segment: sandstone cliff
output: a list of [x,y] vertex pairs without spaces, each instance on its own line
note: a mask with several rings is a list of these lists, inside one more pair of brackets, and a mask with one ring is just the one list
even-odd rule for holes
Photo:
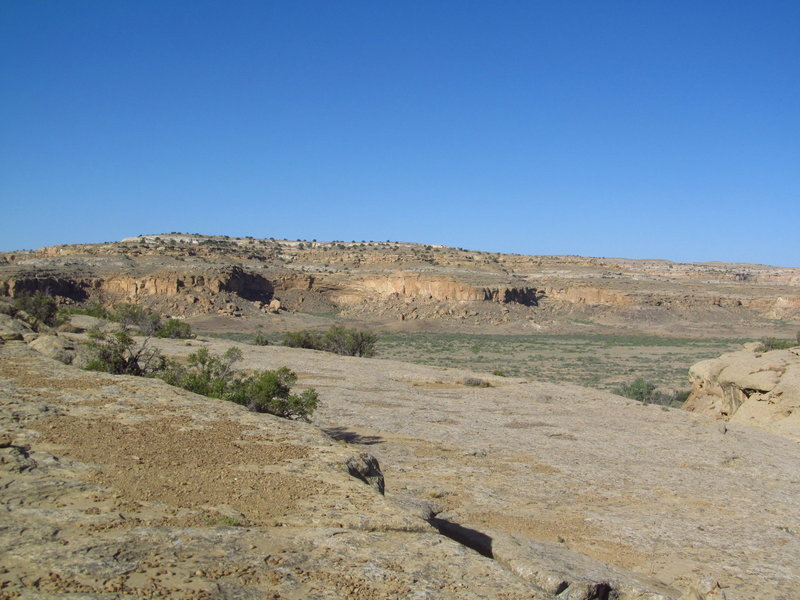
[[688,410],[700,412],[733,422],[755,426],[800,441],[800,346],[786,350],[758,352],[759,343],[750,343],[743,350],[722,355],[718,358],[699,362],[691,367],[689,374],[692,385],[692,393],[684,407]]
[[693,264],[563,256],[527,256],[480,252],[448,247],[394,242],[330,242],[245,239],[181,234],[133,237],[118,243],[48,247],[35,251],[7,253],[0,256],[0,294],[10,295],[45,290],[68,301],[99,300],[106,303],[123,301],[147,303],[169,314],[192,316],[212,314],[251,316],[265,312],[274,298],[283,310],[305,313],[341,312],[343,316],[371,320],[426,321],[446,328],[470,326],[506,326],[509,333],[535,322],[537,328],[569,328],[574,324],[621,327],[661,333],[712,331],[730,334],[760,327],[766,335],[777,319],[800,324],[800,269],[737,264]]

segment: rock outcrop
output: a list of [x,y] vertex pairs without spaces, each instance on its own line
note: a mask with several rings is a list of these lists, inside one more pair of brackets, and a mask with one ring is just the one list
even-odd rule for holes
[[52,597],[222,599],[259,598],[353,600],[392,598],[515,599],[550,600],[554,597],[496,563],[437,533],[429,524],[401,510],[370,487],[349,476],[344,466],[347,451],[311,426],[251,412],[237,405],[196,396],[154,380],[83,372],[38,355],[21,342],[0,344],[0,471],[0,598]]
[[689,374],[692,385],[692,392],[684,407],[688,410],[712,415],[718,418],[762,428],[774,433],[800,441],[800,346],[790,349],[758,352],[759,343],[750,343],[741,351],[725,354],[717,358],[699,362],[691,367]]
[[800,322],[800,269],[740,264],[684,264],[659,261],[552,256],[507,255],[436,246],[393,242],[316,242],[171,234],[134,237],[118,243],[45,247],[40,250],[0,254],[0,293],[11,296],[43,290],[68,301],[99,300],[107,304],[120,301],[144,303],[169,314],[192,316],[219,314],[233,316],[276,313],[262,308],[276,298],[285,311],[323,314],[341,310],[346,317],[393,321],[431,321],[444,326],[491,326],[507,324],[509,332],[535,321],[538,326],[567,325],[580,321],[582,325],[617,326],[662,332],[697,332],[699,326],[710,330],[767,327],[764,318]]

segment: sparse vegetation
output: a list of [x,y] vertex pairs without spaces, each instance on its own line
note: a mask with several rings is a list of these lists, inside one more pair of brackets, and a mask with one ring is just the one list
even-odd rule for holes
[[264,333],[259,333],[255,335],[252,344],[259,346],[268,346],[270,343],[268,338]]
[[478,387],[483,388],[492,387],[490,382],[487,381],[480,378],[468,377],[460,380],[460,383],[465,386],[474,387]]
[[58,324],[59,321],[57,301],[50,295],[37,290],[34,294],[21,294],[15,297],[13,301],[13,306],[16,310],[25,312],[33,321],[32,325],[37,328],[42,325],[52,326]]
[[155,375],[164,368],[165,362],[158,350],[151,347],[146,341],[138,345],[127,329],[111,333],[95,330],[88,332],[91,341],[89,346],[92,356],[85,368],[89,370],[118,374],[140,376]]
[[325,333],[306,330],[286,333],[283,339],[283,346],[320,350],[348,356],[370,357],[375,355],[375,346],[378,336],[371,332],[349,328],[339,325],[334,325]]
[[177,319],[169,318],[161,325],[156,334],[159,337],[165,338],[186,339],[193,337],[191,326],[184,321]]
[[689,391],[681,392],[667,393],[658,390],[656,385],[642,378],[638,378],[632,382],[625,384],[614,390],[616,394],[639,401],[645,404],[656,404],[669,407],[672,406],[677,407],[682,405],[688,397]]
[[128,303],[118,303],[110,310],[106,308],[99,302],[93,302],[58,310],[61,321],[73,314],[81,314],[122,324],[125,328],[134,327],[146,336],[155,336],[165,338],[187,339],[193,337],[191,326],[181,319],[169,318],[163,321],[160,315],[153,311],[140,305]]
[[273,371],[267,370],[245,375],[233,369],[233,365],[241,359],[242,355],[239,349],[231,347],[221,356],[212,355],[205,347],[188,356],[188,367],[172,362],[158,376],[171,384],[205,396],[231,401],[243,405],[256,412],[265,412],[286,418],[309,420],[319,401],[317,392],[311,388],[304,390],[299,394],[291,394],[291,387],[297,380],[297,375],[285,366]]
[[[561,384],[566,382],[609,391],[638,377],[654,383],[661,389],[680,389],[685,388],[688,368],[698,361],[716,357],[723,353],[737,350],[748,340],[739,338],[672,338],[639,334],[564,334],[542,333],[519,335],[428,332],[396,333],[382,332],[376,346],[377,353],[384,358],[442,367],[457,366],[478,373],[491,373],[499,369],[509,377],[518,377]],[[480,344],[480,353],[473,352],[472,348]]]
[[754,350],[757,352],[765,352],[775,350],[781,350],[791,348],[800,345],[800,333],[799,331],[795,340],[770,337],[765,337],[760,340],[760,345]]
[[291,394],[291,387],[297,380],[297,375],[285,366],[274,371],[266,370],[246,375],[234,369],[234,364],[242,359],[241,350],[232,346],[222,355],[213,355],[205,347],[189,355],[187,366],[165,359],[157,349],[151,347],[146,340],[139,345],[127,329],[111,333],[95,330],[90,332],[92,356],[85,369],[123,375],[158,377],[170,384],[204,396],[230,401],[243,405],[256,412],[264,412],[291,419],[309,420],[319,401],[317,392],[311,388],[304,390],[299,394]]
[[106,320],[113,320],[112,312],[107,309],[98,301],[73,306],[60,308],[60,313],[65,318],[71,315],[85,315]]

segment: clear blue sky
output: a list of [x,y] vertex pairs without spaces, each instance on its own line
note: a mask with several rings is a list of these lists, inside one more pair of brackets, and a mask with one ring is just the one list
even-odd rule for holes
[[800,267],[800,3],[796,1],[426,1],[208,1],[4,0],[0,5],[0,251],[62,243],[107,241],[138,234],[175,231],[328,240],[403,240],[504,252],[756,262]]

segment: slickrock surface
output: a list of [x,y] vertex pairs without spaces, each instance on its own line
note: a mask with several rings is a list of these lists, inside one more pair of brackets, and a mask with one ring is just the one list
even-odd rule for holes
[[800,442],[800,344],[794,348],[764,352],[758,351],[760,343],[747,343],[744,350],[725,354],[717,358],[699,362],[690,368],[690,377],[693,387],[691,396],[685,405],[685,409],[703,413],[734,422],[759,427]]
[[[471,373],[382,360],[341,357],[314,351],[241,345],[245,368],[275,368],[286,364],[300,374],[300,384],[316,387],[324,401],[314,420],[331,435],[368,451],[378,458],[386,478],[386,498],[431,514],[491,551],[496,561],[542,585],[560,568],[571,572],[564,580],[592,579],[591,568],[568,552],[576,552],[622,571],[618,588],[629,593],[670,593],[652,585],[652,579],[684,592],[703,580],[718,581],[729,600],[792,600],[800,587],[800,447],[796,442],[736,423],[729,423],[724,431],[712,417],[635,402],[593,390],[482,375],[495,387],[474,389],[457,383]],[[192,341],[190,346],[164,340],[164,350],[177,356],[196,350],[204,342]],[[229,344],[224,341],[204,344],[221,353]],[[554,546],[573,558],[559,556]]]
[[233,404],[201,398],[153,380],[86,373],[41,356],[21,342],[0,344],[0,598],[281,598],[304,599],[463,598],[543,599],[550,597],[499,564],[437,533],[430,525],[387,501],[370,487],[348,475],[344,463],[353,449],[332,441],[314,427],[249,412]]

